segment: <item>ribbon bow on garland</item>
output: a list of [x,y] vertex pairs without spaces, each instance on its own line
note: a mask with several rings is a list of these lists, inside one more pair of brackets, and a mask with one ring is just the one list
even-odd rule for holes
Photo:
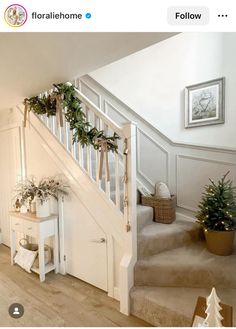
[[102,179],[103,171],[103,166],[104,156],[105,158],[105,165],[107,176],[107,181],[110,181],[109,163],[108,158],[108,151],[109,147],[117,145],[114,141],[108,138],[109,139],[98,138],[95,142],[99,149],[101,153],[100,158],[99,173],[99,177],[100,181]]
[[56,101],[56,115],[57,123],[58,127],[63,127],[63,102],[64,96],[60,94],[58,94],[54,96]]
[[[97,149],[101,150],[101,155],[104,159],[104,153],[109,152],[107,151],[118,152],[117,140],[121,138],[115,133],[111,136],[106,136],[103,130],[99,131],[96,127],[92,127],[90,122],[86,121],[86,116],[82,107],[82,103],[76,95],[76,90],[73,85],[65,83],[58,84],[54,84],[54,91],[50,94],[44,94],[42,97],[36,96],[30,98],[26,98],[23,103],[25,105],[24,116],[24,127],[26,127],[27,117],[31,111],[38,115],[56,116],[61,127],[63,126],[63,114],[70,127],[70,130],[74,132],[72,137],[73,143],[80,143],[82,147],[92,145],[97,151]],[[66,111],[62,110],[66,107]]]
[[24,119],[23,123],[24,127],[26,127],[27,119],[29,119],[29,116],[30,110],[28,102],[24,102],[25,107],[24,108]]

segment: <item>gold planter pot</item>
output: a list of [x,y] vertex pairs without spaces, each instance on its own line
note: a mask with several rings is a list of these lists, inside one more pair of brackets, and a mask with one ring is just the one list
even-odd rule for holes
[[235,231],[204,231],[206,240],[207,248],[210,252],[217,255],[226,256],[232,254],[233,250],[233,245],[234,241]]

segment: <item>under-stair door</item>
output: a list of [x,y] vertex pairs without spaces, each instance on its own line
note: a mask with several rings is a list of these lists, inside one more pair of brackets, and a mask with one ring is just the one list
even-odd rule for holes
[[90,214],[84,207],[81,206],[76,216],[65,216],[66,220],[65,221],[65,244],[66,266],[66,272],[71,275],[76,277],[105,291],[108,291],[108,277],[107,270],[108,266],[107,261],[107,246],[105,234]]
[[10,247],[10,226],[9,211],[12,205],[13,191],[18,178],[19,181],[21,174],[21,167],[20,144],[20,132],[19,128],[15,128],[7,130],[0,131],[0,181],[1,185],[0,192],[0,226],[1,230],[0,237],[0,242]]

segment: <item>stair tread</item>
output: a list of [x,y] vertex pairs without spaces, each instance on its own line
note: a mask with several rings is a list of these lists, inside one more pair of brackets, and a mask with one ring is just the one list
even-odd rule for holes
[[199,224],[192,220],[181,215],[177,214],[176,219],[172,224],[165,224],[153,222],[148,225],[144,226],[140,231],[138,235],[138,258],[141,259],[153,255],[159,254],[164,251],[169,250],[175,249],[185,245],[189,245],[191,242],[199,240],[200,234],[200,228]]
[[154,222],[153,223],[146,226],[140,231],[139,235],[148,238],[154,236],[161,236],[165,235],[168,236],[172,234],[176,234],[184,232],[188,232],[194,230],[198,230],[200,225],[195,222],[189,220],[177,215],[177,217],[175,221],[171,224],[165,224]]
[[137,205],[137,213],[140,219],[141,219],[141,216],[146,215],[144,214],[149,213],[153,215],[153,208],[151,207],[141,205]]
[[[140,286],[136,287],[133,287],[130,294],[131,298],[131,312],[135,315],[157,326],[190,326],[192,317],[198,296],[206,297],[210,294],[211,288],[193,288],[171,287],[157,287]],[[230,305],[235,306],[236,302],[236,289],[229,289],[217,289],[217,293],[223,303]],[[234,307],[233,312],[234,324],[236,320],[236,311]]]
[[181,207],[178,207],[177,205],[176,209],[176,213],[181,215],[185,217],[193,220],[196,221],[196,212],[191,210],[185,209]]
[[[197,265],[200,266],[208,266],[217,265],[218,267],[225,266],[236,267],[236,251],[232,255],[226,256],[221,256],[215,255],[209,252],[206,248],[204,242],[200,241],[196,243],[192,243],[189,245],[174,249],[164,251],[156,255],[150,256],[138,261],[137,264],[147,265],[153,266],[158,265],[156,266],[164,265],[166,266],[175,264],[176,268],[179,264],[189,266]],[[233,261],[235,264],[232,264]]]

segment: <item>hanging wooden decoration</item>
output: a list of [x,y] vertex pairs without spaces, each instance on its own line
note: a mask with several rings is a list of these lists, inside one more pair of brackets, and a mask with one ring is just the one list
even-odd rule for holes
[[123,179],[124,185],[124,211],[126,211],[126,232],[128,232],[131,230],[131,226],[129,220],[129,216],[128,197],[128,152],[129,154],[128,145],[128,141],[126,137],[124,141],[124,146],[123,155],[125,156],[124,159],[124,175]]

